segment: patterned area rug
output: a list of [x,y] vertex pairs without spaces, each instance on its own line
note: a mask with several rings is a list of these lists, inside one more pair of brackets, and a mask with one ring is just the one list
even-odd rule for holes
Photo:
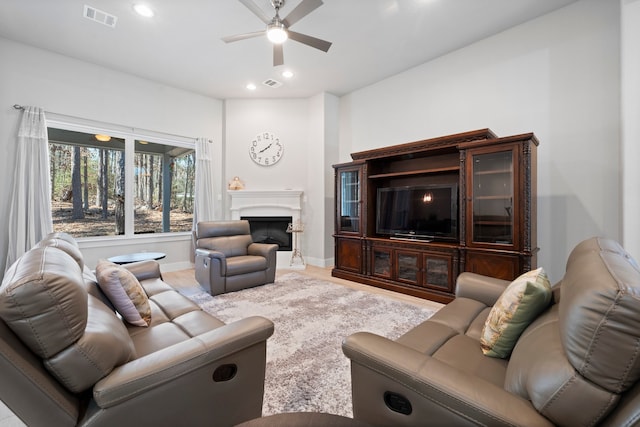
[[342,352],[341,343],[346,336],[359,331],[368,331],[394,339],[431,316],[435,311],[379,295],[352,289],[297,273],[289,273],[277,279],[275,283],[213,297],[204,291],[188,296],[206,310],[227,323],[252,315],[260,315],[272,320],[275,325],[274,335],[267,341],[267,359],[263,415],[304,411],[323,412],[352,417],[350,370],[350,362]]

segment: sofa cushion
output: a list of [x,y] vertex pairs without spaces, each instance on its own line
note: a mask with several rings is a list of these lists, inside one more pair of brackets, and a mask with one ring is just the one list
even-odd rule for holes
[[620,245],[609,239],[595,238],[578,244],[569,259],[561,287],[559,326],[563,345],[570,363],[580,374],[594,383],[614,393],[622,393],[640,378],[640,272],[638,265]]
[[509,356],[522,332],[549,304],[551,297],[551,286],[543,269],[539,268],[523,274],[513,281],[504,291],[490,311],[483,328],[480,343],[484,354],[491,357],[505,358]]
[[506,390],[529,400],[537,410],[558,425],[594,425],[618,402],[618,396],[600,387],[578,374],[566,357],[564,348],[561,341],[558,319],[559,305],[555,304],[541,315],[524,331],[512,353],[507,370],[504,386]]
[[79,266],[68,254],[54,247],[46,246],[27,251],[6,273],[0,291],[0,316],[21,340],[35,353],[42,358],[51,357],[79,339],[84,332],[87,320],[87,294],[83,286],[83,277]]
[[43,360],[45,368],[69,390],[76,393],[87,389],[117,366],[134,357],[134,348],[125,327],[112,310],[97,299],[87,294],[82,271],[76,261],[66,253],[53,246],[43,246],[28,251],[7,271],[0,289],[0,316],[24,343]]
[[151,321],[151,310],[147,295],[142,286],[134,275],[125,268],[105,260],[99,260],[96,269],[96,276],[100,287],[107,296],[117,310],[128,323],[138,326],[148,326]]
[[250,234],[245,235],[228,236],[220,237],[202,238],[197,240],[197,247],[201,249],[206,249],[221,252],[227,257],[233,257],[247,255],[247,248],[252,242],[252,238]]
[[44,239],[38,242],[35,247],[53,246],[65,252],[73,258],[82,270],[84,267],[84,262],[82,254],[74,239],[65,233],[51,233]]
[[433,355],[432,357],[473,376],[481,378],[498,386],[503,388],[507,367],[508,361],[500,358],[485,357],[478,343],[478,341],[466,335],[459,334],[454,336],[440,347]]
[[136,356],[134,346],[122,321],[116,317],[113,311],[96,298],[88,295],[87,305],[88,309],[87,323],[83,334],[79,339],[52,357],[44,361],[45,367],[69,390],[76,393],[90,388],[98,381],[110,373],[114,368],[127,362]]
[[143,357],[170,346],[192,338],[178,325],[172,322],[163,322],[165,323],[155,324],[150,328],[129,327],[129,332],[134,345],[137,357]]
[[248,255],[244,256],[238,256],[230,258],[227,258],[226,273],[226,277],[250,273],[258,271],[262,271],[267,269],[267,259],[261,256],[255,256]]
[[223,326],[223,322],[203,311],[198,305],[163,282],[153,279],[148,279],[140,282],[150,295],[149,300],[152,311],[152,322],[148,328],[133,326],[128,327],[129,334],[135,346],[137,357],[141,357],[163,348],[183,341],[207,331]]

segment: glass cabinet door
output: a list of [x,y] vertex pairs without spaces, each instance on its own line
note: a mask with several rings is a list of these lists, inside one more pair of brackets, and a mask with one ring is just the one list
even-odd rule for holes
[[339,201],[338,212],[339,216],[338,221],[338,227],[340,232],[347,232],[360,233],[360,170],[358,169],[347,170],[339,171],[338,179]]
[[471,222],[471,238],[473,243],[480,243],[510,245],[514,244],[514,189],[514,162],[515,150],[511,150],[473,154],[471,158],[472,173]]
[[391,250],[386,248],[379,248],[373,247],[372,251],[373,255],[373,275],[378,276],[385,278],[392,278]]
[[425,285],[433,287],[441,288],[445,290],[449,290],[450,274],[450,266],[451,262],[449,258],[426,255],[424,260],[425,280]]
[[410,252],[403,252],[399,251],[396,253],[397,271],[397,280],[408,282],[412,284],[418,284],[419,279],[418,275],[420,270],[420,258],[418,253]]

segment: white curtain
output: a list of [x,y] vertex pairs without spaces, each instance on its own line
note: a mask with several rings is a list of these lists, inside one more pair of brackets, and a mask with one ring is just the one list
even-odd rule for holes
[[194,230],[198,221],[209,221],[214,219],[214,204],[215,206],[214,193],[213,164],[213,144],[211,140],[204,138],[198,138],[196,142],[196,165],[195,188],[195,205],[193,219],[193,228]]
[[191,263],[195,261],[195,232],[198,221],[208,221],[213,220],[215,216],[214,201],[213,159],[213,144],[210,139],[202,138],[198,138],[196,142],[196,164],[195,187],[195,202],[192,228],[194,232],[192,239],[192,248],[190,256]]
[[53,227],[50,200],[50,180],[48,139],[45,115],[43,109],[36,107],[24,107],[17,137],[17,145],[14,174],[13,193],[11,197],[8,228],[8,246],[6,268],[32,247],[47,234],[53,231]]

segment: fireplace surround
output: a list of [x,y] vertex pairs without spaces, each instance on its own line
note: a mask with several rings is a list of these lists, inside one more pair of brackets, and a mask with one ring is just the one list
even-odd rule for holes
[[[238,220],[244,217],[291,217],[291,223],[301,222],[302,199],[303,191],[298,190],[230,190],[226,193],[230,196],[230,207],[231,219]],[[277,252],[278,266],[284,268],[289,268],[292,252],[291,248],[288,250],[281,250]]]

